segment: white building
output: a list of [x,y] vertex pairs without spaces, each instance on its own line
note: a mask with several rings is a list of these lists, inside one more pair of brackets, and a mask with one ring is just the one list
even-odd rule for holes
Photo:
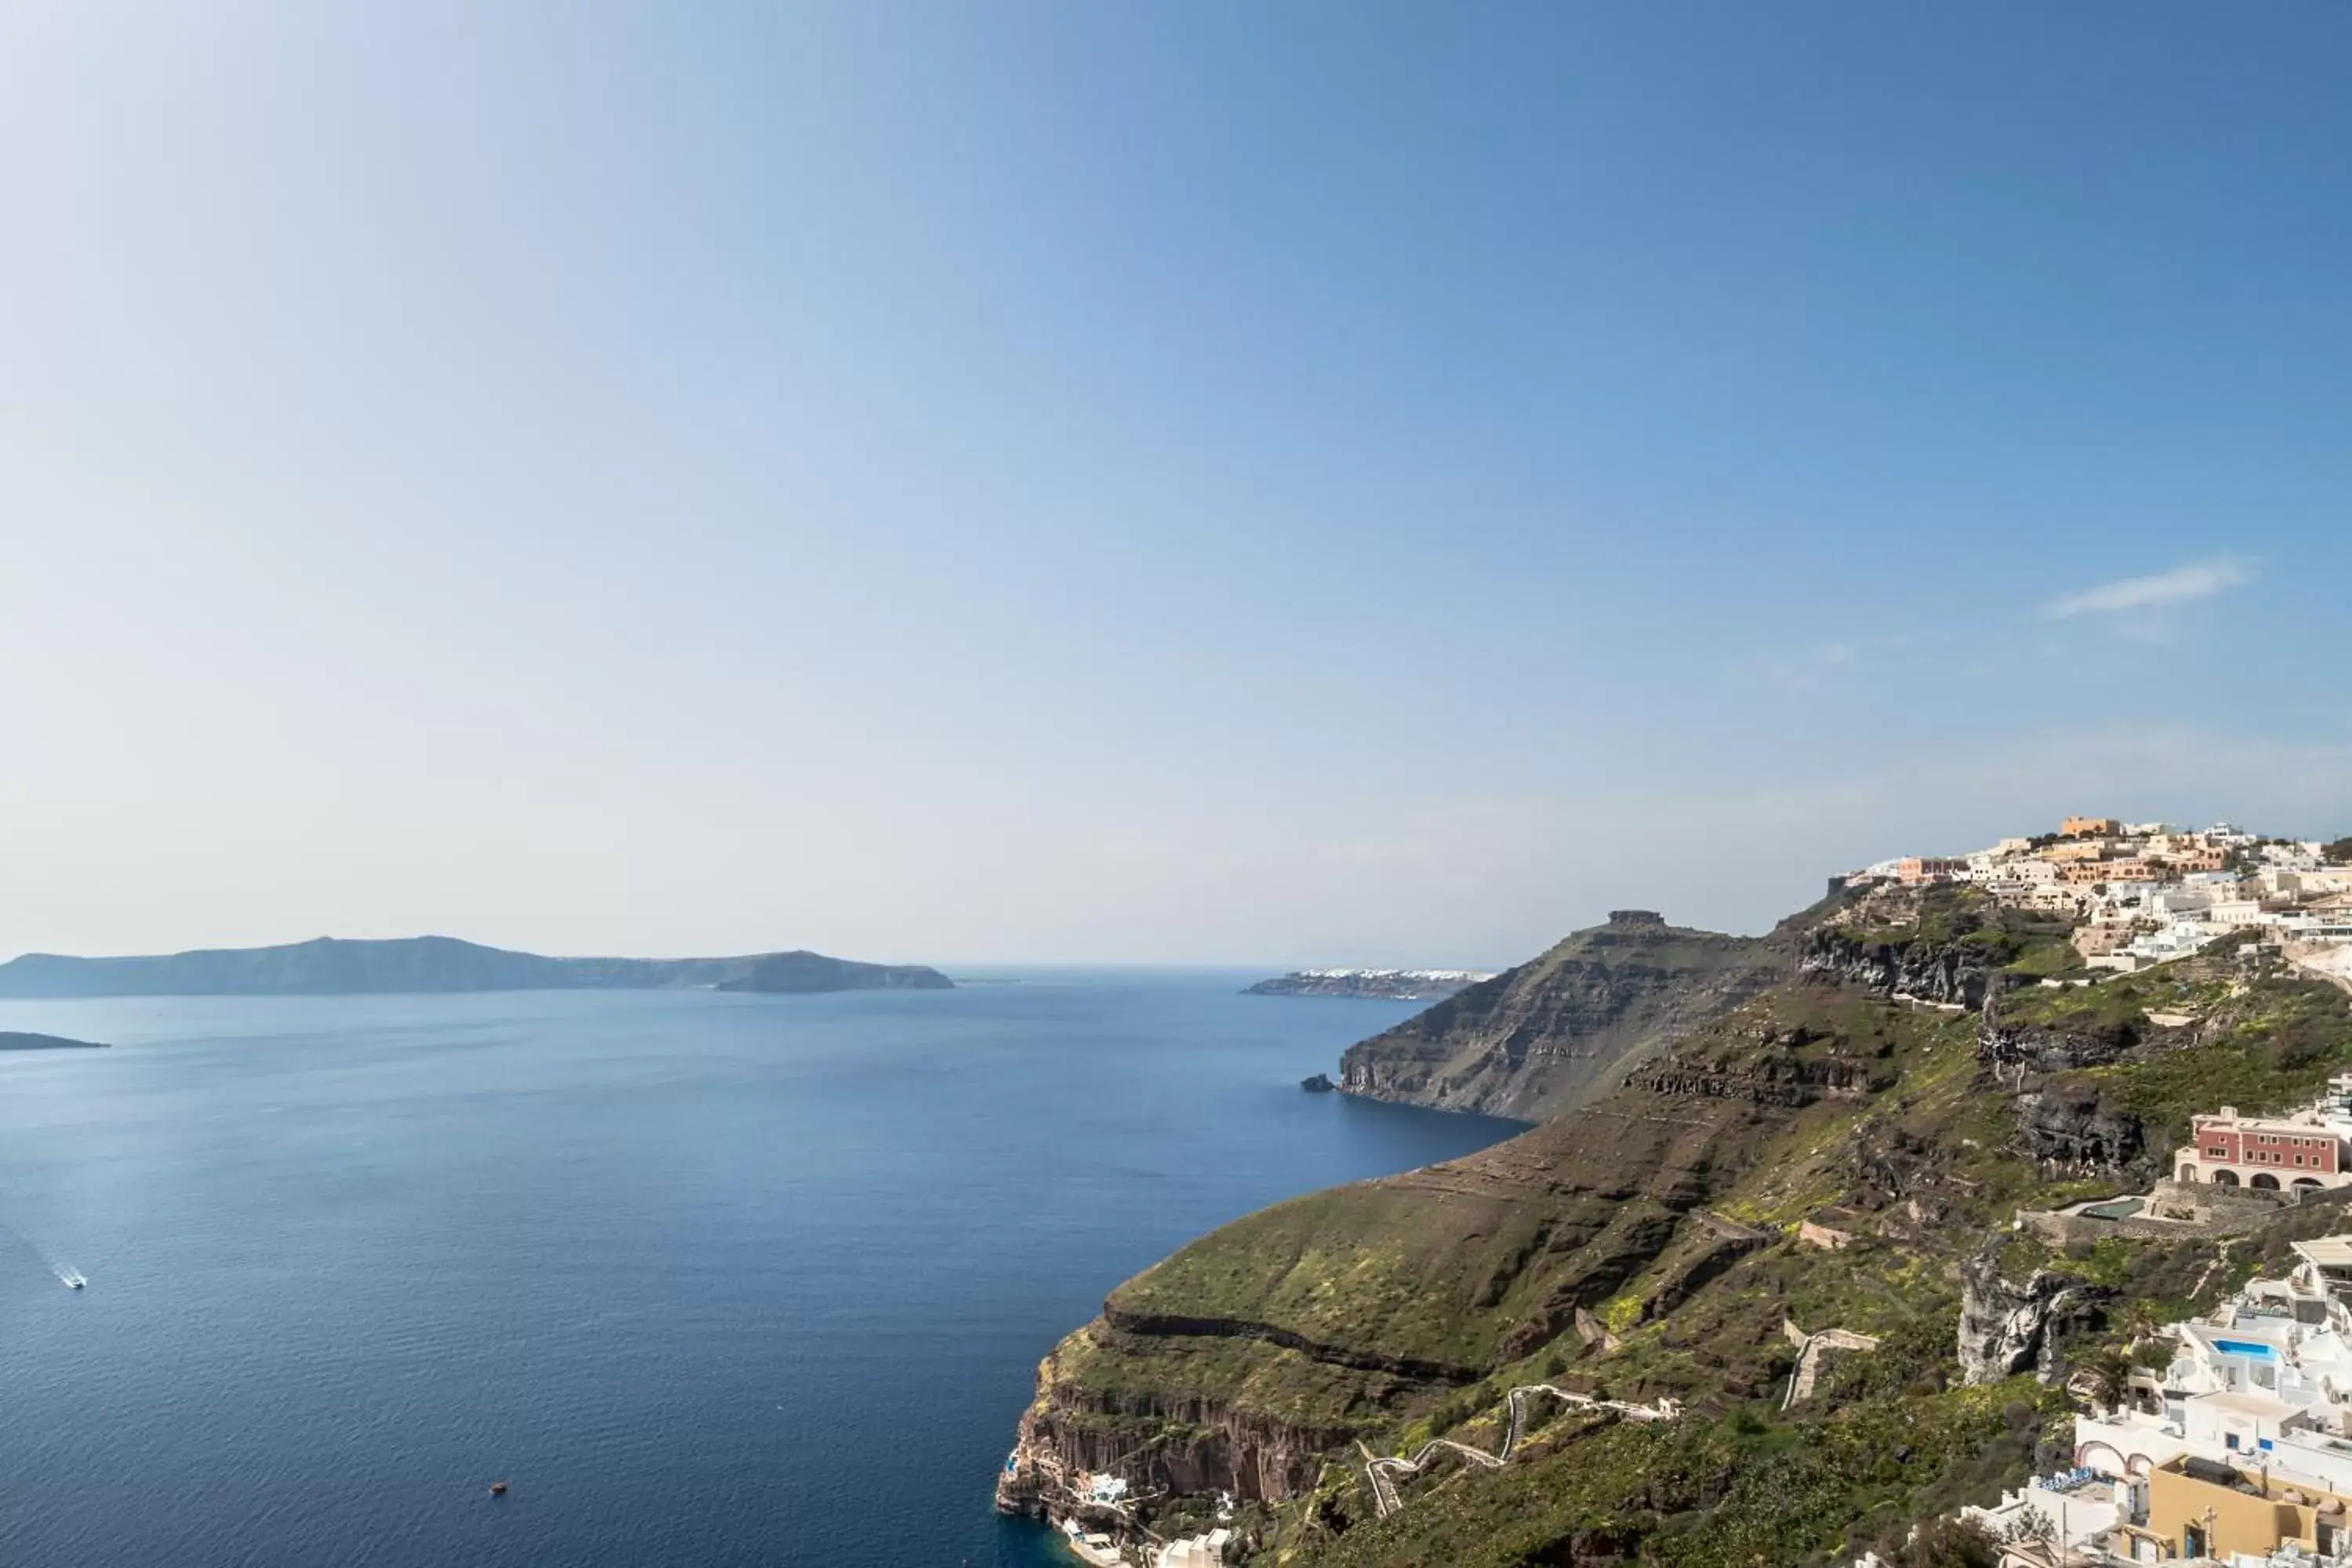
[[2136,937],[2120,951],[2132,961],[2131,969],[2144,968],[2189,956],[2228,934],[2223,928],[2201,920],[2174,920],[2157,931]]
[[1204,1535],[1171,1542],[1162,1547],[1155,1561],[1155,1568],[1223,1568],[1224,1550],[1233,1533],[1225,1528],[1218,1528]]
[[2298,942],[2332,943],[2352,942],[2352,910],[2284,914],[2272,923],[2280,935]]
[[2163,886],[2147,901],[2145,907],[2147,914],[2157,917],[2200,914],[2209,910],[2225,896],[2225,891],[2210,884],[2185,881]]
[[2004,1557],[2004,1568],[2013,1563],[2040,1568],[2046,1563],[2074,1561],[2119,1523],[2145,1514],[2144,1482],[2077,1471],[2054,1477],[2032,1479],[2019,1492],[2004,1492],[2000,1503],[1995,1508],[1962,1507],[1959,1517],[1979,1524],[1994,1541],[2022,1543],[2038,1540],[2057,1552],[2018,1550]]
[[2127,1410],[2075,1420],[2076,1465],[2113,1479],[2137,1479],[2183,1455],[2218,1464],[2252,1465],[2336,1491],[2352,1491],[2352,1443],[2345,1440],[2352,1415],[2352,1316],[2343,1294],[2352,1290],[2352,1236],[2294,1244],[2300,1261],[2286,1279],[2252,1280],[2238,1297],[2204,1321],[2169,1325],[2176,1352],[2159,1384],[2145,1387],[2160,1404],[2162,1411]]

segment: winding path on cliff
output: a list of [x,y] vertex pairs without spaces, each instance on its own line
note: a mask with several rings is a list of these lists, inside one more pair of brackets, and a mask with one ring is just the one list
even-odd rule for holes
[[1580,1408],[1607,1410],[1632,1419],[1648,1421],[1673,1419],[1681,1413],[1675,1402],[1663,1397],[1655,1405],[1640,1405],[1582,1394],[1544,1384],[1515,1386],[1507,1394],[1508,1427],[1499,1452],[1490,1452],[1447,1438],[1431,1438],[1409,1458],[1402,1456],[1376,1457],[1360,1442],[1367,1476],[1374,1496],[1376,1517],[1386,1518],[1403,1505],[1394,1478],[1419,1473],[1426,1462],[1444,1450],[1485,1468],[1500,1468],[1510,1460],[1525,1434],[1528,1396],[1539,1394]]

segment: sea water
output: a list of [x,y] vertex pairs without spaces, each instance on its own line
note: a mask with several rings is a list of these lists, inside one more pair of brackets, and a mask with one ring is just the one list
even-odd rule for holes
[[0,1563],[51,1567],[806,1563],[829,1568],[1006,1568],[1066,1561],[1035,1526],[993,1516],[991,1491],[1040,1357],[1120,1280],[1216,1224],[1297,1192],[1461,1154],[1514,1131],[1512,1124],[1302,1093],[1297,1083],[1412,1004],[1238,996],[1242,974],[1029,973],[949,992],[779,996],[625,992],[0,1003],[0,1026],[112,1042],[107,1052],[0,1053]]

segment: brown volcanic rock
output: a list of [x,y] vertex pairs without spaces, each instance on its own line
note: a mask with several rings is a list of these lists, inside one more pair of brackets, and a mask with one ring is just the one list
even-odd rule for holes
[[1555,1114],[1613,1079],[1613,1069],[1630,1058],[1705,1026],[1789,974],[1794,950],[1780,933],[1760,940],[1672,926],[1650,911],[1620,910],[1605,924],[1576,932],[1539,957],[1465,990],[1344,1053],[1341,1087],[1352,1094],[1437,1108],[1539,1120]]

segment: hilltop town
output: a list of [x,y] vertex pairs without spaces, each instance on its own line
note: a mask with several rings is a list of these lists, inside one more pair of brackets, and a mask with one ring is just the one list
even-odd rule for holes
[[2352,981],[2352,838],[2326,843],[2265,837],[2226,823],[2191,831],[2158,823],[2127,825],[2115,818],[2069,816],[2053,834],[2004,838],[1989,847],[1956,857],[1912,856],[1881,862],[1837,880],[1847,889],[1969,883],[2003,906],[2062,917],[2075,923],[2072,943],[2091,969],[2126,973],[2191,955],[2236,932],[2257,931],[2296,965]]

